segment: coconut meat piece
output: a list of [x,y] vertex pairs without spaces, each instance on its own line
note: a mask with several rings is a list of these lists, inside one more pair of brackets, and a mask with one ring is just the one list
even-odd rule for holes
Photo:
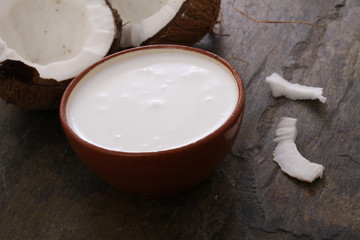
[[121,44],[122,48],[138,46],[143,42],[157,33],[163,28],[175,17],[185,0],[155,0],[151,1],[143,0],[109,0],[111,6],[117,10],[123,21]]
[[293,100],[313,99],[317,99],[324,103],[326,102],[326,97],[323,96],[323,88],[306,86],[298,84],[291,83],[286,80],[280,75],[277,73],[273,73],[273,74],[265,78],[266,81],[269,85],[273,95],[275,97],[285,96],[286,97]]
[[37,69],[41,78],[55,79],[59,81],[73,78],[86,68],[106,55],[112,43],[115,33],[115,28],[114,19],[111,10],[105,0],[1,0],[0,7],[0,63],[8,59],[20,61]]
[[290,176],[298,179],[302,181],[311,182],[318,178],[322,178],[324,167],[323,165],[311,162],[302,156],[299,152],[294,142],[297,134],[296,125],[297,119],[291,118],[283,117],[278,126],[276,130],[276,136],[278,137],[273,140],[278,143],[273,153],[274,161],[277,162],[283,172],[284,172]]

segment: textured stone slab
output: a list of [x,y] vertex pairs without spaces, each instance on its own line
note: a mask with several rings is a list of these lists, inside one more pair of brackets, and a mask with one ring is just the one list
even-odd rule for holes
[[[235,6],[256,19],[306,21],[326,26],[322,29],[300,24],[271,24],[255,23],[234,10],[232,0],[223,0],[220,23],[215,30],[216,34],[210,34],[195,46],[214,52],[231,62],[243,77],[246,89],[246,114],[237,140],[228,156],[213,175],[192,191],[174,198],[161,200],[142,200],[131,197],[107,185],[90,172],[75,155],[66,141],[59,122],[57,112],[35,112],[25,111],[0,101],[0,239],[265,239],[360,239],[360,58],[360,2],[356,0],[345,0],[291,1],[275,0],[235,1]],[[307,159],[325,165],[324,177],[310,184],[293,179],[284,174],[272,159],[274,131],[282,116],[298,118],[296,143],[299,150]],[[325,104],[315,101],[294,101],[284,98],[273,98],[264,78],[276,71],[292,82],[324,88],[324,95],[329,99]]]

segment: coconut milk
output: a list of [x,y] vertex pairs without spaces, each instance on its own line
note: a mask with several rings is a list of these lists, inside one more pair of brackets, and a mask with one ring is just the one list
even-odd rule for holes
[[69,125],[80,137],[89,142],[100,147],[111,150],[129,152],[151,152],[172,149],[192,143],[204,137],[220,127],[227,120],[234,110],[238,100],[239,94],[237,84],[231,72],[223,65],[209,57],[193,52],[176,49],[171,50],[155,49],[148,49],[118,56],[98,66],[88,73],[74,89],[70,96],[67,106],[66,112]]

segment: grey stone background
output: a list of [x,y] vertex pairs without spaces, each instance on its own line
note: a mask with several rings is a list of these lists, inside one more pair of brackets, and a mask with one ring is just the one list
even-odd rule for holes
[[[241,74],[246,88],[246,104],[244,120],[237,140],[228,156],[213,174],[195,189],[178,197],[160,200],[142,200],[127,195],[103,182],[84,166],[71,149],[63,134],[57,112],[36,112],[26,111],[0,100],[0,239],[215,239],[360,239],[360,58],[360,0],[237,0],[235,6],[256,19],[305,21],[325,26],[321,28],[300,24],[267,24],[253,22],[233,9],[231,0],[223,0],[220,19],[213,34],[209,34],[195,46],[213,52],[228,60]],[[324,177],[312,183],[304,183],[289,177],[282,172],[272,158],[274,131],[282,116],[297,118],[298,136],[296,140],[297,147],[304,157],[325,166]],[[276,71],[292,82],[324,88],[324,95],[329,99],[325,104],[315,101],[293,101],[286,98],[273,98],[264,78]]]

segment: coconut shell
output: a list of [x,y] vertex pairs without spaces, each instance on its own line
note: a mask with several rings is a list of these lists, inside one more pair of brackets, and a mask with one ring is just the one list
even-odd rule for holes
[[[40,77],[38,71],[34,68],[25,64],[21,61],[7,60],[0,62],[0,98],[4,99],[7,103],[14,104],[24,109],[31,110],[58,110],[62,95],[66,88],[72,79],[61,81],[57,81],[53,79],[45,79]],[[112,11],[114,18],[116,31],[113,42],[106,56],[120,50],[120,46],[122,21],[117,12],[113,10],[109,4],[108,4]]]
[[190,46],[194,44],[204,37],[206,34],[212,31],[215,24],[216,24],[220,9],[221,0],[186,0],[183,4],[173,19],[163,28],[155,35],[142,43],[142,45],[161,44],[175,44],[188,45]]
[[20,61],[6,60],[0,64],[0,97],[4,99],[8,103],[14,104],[22,108],[32,110],[47,110],[56,109],[60,102],[61,97],[70,80],[58,82],[52,79],[41,79],[36,69],[25,64]]
[[107,5],[108,5],[112,12],[114,18],[114,22],[116,31],[115,33],[113,42],[111,46],[107,55],[117,52],[121,50],[121,45],[120,47],[121,40],[122,20],[117,11],[113,8],[112,7],[108,1],[106,0]]

